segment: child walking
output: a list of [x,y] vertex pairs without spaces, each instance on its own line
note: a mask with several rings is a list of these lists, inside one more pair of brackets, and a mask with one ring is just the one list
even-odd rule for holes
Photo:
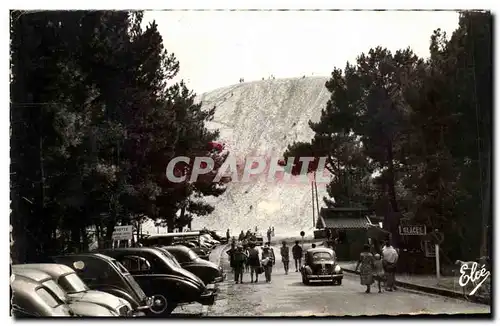
[[380,254],[375,254],[374,258],[375,258],[374,264],[375,268],[374,269],[375,279],[377,282],[379,291],[377,292],[381,293],[381,283],[383,282],[384,274],[383,263]]

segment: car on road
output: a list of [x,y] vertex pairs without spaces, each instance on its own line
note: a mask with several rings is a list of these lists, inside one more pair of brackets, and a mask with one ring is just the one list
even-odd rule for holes
[[264,244],[264,239],[262,235],[263,234],[256,234],[255,237],[256,240],[255,241],[256,246],[263,246]]
[[[46,293],[41,292],[45,299],[49,302],[51,298],[56,300],[49,303],[48,304],[54,308],[66,304],[69,308],[76,316],[87,317],[118,317],[119,315],[112,310],[94,303],[75,301],[68,297],[64,290],[54,281],[50,275],[41,271],[32,269],[23,269],[17,268],[15,265],[11,267],[14,278],[21,277],[32,281],[38,283],[38,286],[47,292],[52,295],[47,297]],[[32,309],[25,305],[26,309],[23,309],[28,313],[33,312],[37,312],[39,307],[32,307]]]
[[148,297],[127,269],[116,260],[108,256],[97,253],[80,253],[68,255],[52,257],[52,261],[58,264],[62,264],[72,268],[90,289],[106,292],[123,299],[130,303],[131,307],[134,311],[134,315],[139,316],[145,314],[150,314],[155,315],[157,311],[161,311],[162,307],[155,303],[153,297]]
[[130,316],[135,316],[129,302],[113,295],[102,291],[91,290],[76,273],[73,269],[65,265],[59,264],[24,264],[22,265],[14,265],[13,268],[18,269],[32,269],[39,270],[46,273],[51,276],[54,281],[66,292],[68,298],[73,302],[87,302],[97,304],[113,311],[118,315],[123,317]]
[[137,281],[146,294],[160,298],[167,308],[161,314],[168,315],[180,304],[196,302],[206,305],[213,305],[215,301],[215,291],[207,288],[204,282],[197,276],[181,267],[179,263],[167,255],[157,248],[151,248],[141,247],[139,248],[123,248],[100,250],[101,253],[113,257],[121,263],[127,268]]
[[336,284],[341,285],[343,277],[343,271],[336,261],[336,256],[335,251],[329,248],[309,248],[304,255],[304,264],[300,270],[302,277],[302,282],[307,285],[311,282],[328,282],[332,284]]
[[197,276],[206,284],[216,283],[221,282],[225,279],[225,275],[222,268],[211,262],[202,259],[191,249],[184,246],[170,246],[160,247],[159,249],[167,251],[167,253],[171,254],[180,263],[181,267],[191,272]]

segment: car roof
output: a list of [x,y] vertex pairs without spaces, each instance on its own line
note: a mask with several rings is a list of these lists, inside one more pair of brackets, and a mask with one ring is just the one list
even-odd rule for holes
[[74,257],[72,258],[79,257],[92,257],[97,258],[108,261],[112,260],[112,258],[108,256],[102,254],[98,252],[89,252],[91,253],[86,253],[70,254],[66,255],[54,256],[56,258],[63,258],[67,257],[69,258]]
[[151,247],[136,247],[132,248],[124,248],[104,249],[99,251],[103,253],[110,252],[128,252],[132,253],[137,252],[147,252],[157,254],[158,252],[157,248]]
[[167,250],[182,251],[190,251],[191,249],[183,245],[173,245],[171,246],[164,246],[160,247],[163,248]]
[[17,276],[21,276],[32,280],[36,282],[42,283],[48,280],[52,280],[52,277],[48,274],[42,271],[34,269],[24,268],[18,266],[20,265],[13,265],[12,268],[12,273],[16,275]]
[[200,232],[196,231],[194,232],[174,233],[167,233],[163,234],[151,235],[145,239],[149,239],[166,238],[170,238],[177,237],[181,238],[186,237],[191,237],[200,236],[201,234]]
[[14,274],[14,279],[11,283],[10,285],[13,291],[16,292],[20,292],[35,291],[40,285],[40,283],[33,280],[33,279],[19,275]]
[[19,269],[32,269],[42,271],[48,274],[52,277],[57,278],[63,275],[72,274],[70,273],[75,273],[75,271],[69,267],[65,265],[61,264],[54,264],[45,263],[41,264],[31,264],[17,265]]
[[335,253],[332,249],[323,247],[317,247],[315,248],[310,248],[305,252],[313,254],[311,253],[323,252],[327,252],[333,255]]

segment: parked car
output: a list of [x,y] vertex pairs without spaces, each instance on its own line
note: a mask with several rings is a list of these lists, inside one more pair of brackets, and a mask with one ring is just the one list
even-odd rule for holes
[[70,299],[59,285],[57,285],[50,275],[41,271],[32,269],[17,269],[12,265],[12,272],[15,277],[22,277],[38,283],[40,287],[42,287],[57,299],[56,303],[52,302],[52,305],[58,306],[63,303],[69,306],[69,308],[76,316],[87,317],[118,317],[119,315],[113,311],[97,304],[85,302],[75,302]]
[[11,315],[17,318],[44,317],[71,317],[76,316],[69,306],[48,288],[42,284],[29,278],[13,274],[13,279],[10,284],[11,294]]
[[204,305],[213,305],[215,301],[215,294],[213,290],[209,290],[201,279],[192,273],[182,268],[178,262],[166,255],[160,249],[143,247],[141,248],[123,248],[103,250],[99,252],[117,259],[130,271],[147,295],[157,295],[165,302],[167,307],[163,314],[166,315],[170,314],[179,304],[184,303],[198,302]]
[[[209,260],[210,251],[205,249],[194,247],[196,248],[189,248],[193,251],[202,259],[207,260]],[[188,247],[188,248],[190,247],[186,246],[184,247]]]
[[143,290],[126,268],[113,258],[97,253],[82,253],[69,255],[51,257],[55,263],[62,264],[74,269],[76,273],[86,284],[91,289],[106,292],[123,299],[130,303],[135,315],[141,315],[138,311],[147,314],[152,314],[161,313],[163,308],[151,297],[147,297]]
[[307,285],[312,281],[325,282],[329,282],[340,285],[342,282],[343,276],[343,272],[340,266],[337,264],[336,259],[335,251],[329,248],[309,248],[304,255],[304,264],[301,268],[302,282]]
[[202,259],[191,249],[187,247],[183,246],[167,246],[158,248],[164,250],[168,253],[172,255],[180,263],[181,267],[191,272],[197,276],[206,284],[221,282],[225,279],[225,275],[222,268],[211,262]]
[[22,265],[14,265],[13,268],[20,269],[25,268],[39,270],[44,272],[51,276],[54,281],[66,292],[67,296],[71,302],[87,302],[97,304],[113,311],[120,316],[134,316],[132,308],[129,302],[123,299],[106,292],[93,290],[89,289],[88,287],[76,273],[73,269],[65,265],[59,264],[26,264]]

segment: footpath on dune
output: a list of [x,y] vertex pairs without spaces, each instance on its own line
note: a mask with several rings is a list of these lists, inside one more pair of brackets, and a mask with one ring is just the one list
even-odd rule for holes
[[[325,86],[328,77],[309,77],[301,78],[279,79],[242,83],[222,88],[203,94],[198,98],[205,109],[216,107],[214,119],[206,125],[211,129],[220,129],[220,141],[224,142],[228,151],[237,157],[281,155],[288,145],[296,141],[309,141],[313,134],[308,124],[309,120],[318,121],[330,95]],[[294,236],[302,229],[311,236],[313,228],[311,183],[293,184],[269,182],[264,178],[246,183],[238,182],[230,183],[226,192],[218,198],[208,197],[207,201],[216,207],[212,215],[194,218],[192,226],[194,230],[204,226],[224,232],[228,227],[233,235],[243,230],[258,228],[263,234],[269,226],[274,226],[276,235],[281,237]],[[326,191],[324,184],[318,184],[318,196],[321,208]]]

